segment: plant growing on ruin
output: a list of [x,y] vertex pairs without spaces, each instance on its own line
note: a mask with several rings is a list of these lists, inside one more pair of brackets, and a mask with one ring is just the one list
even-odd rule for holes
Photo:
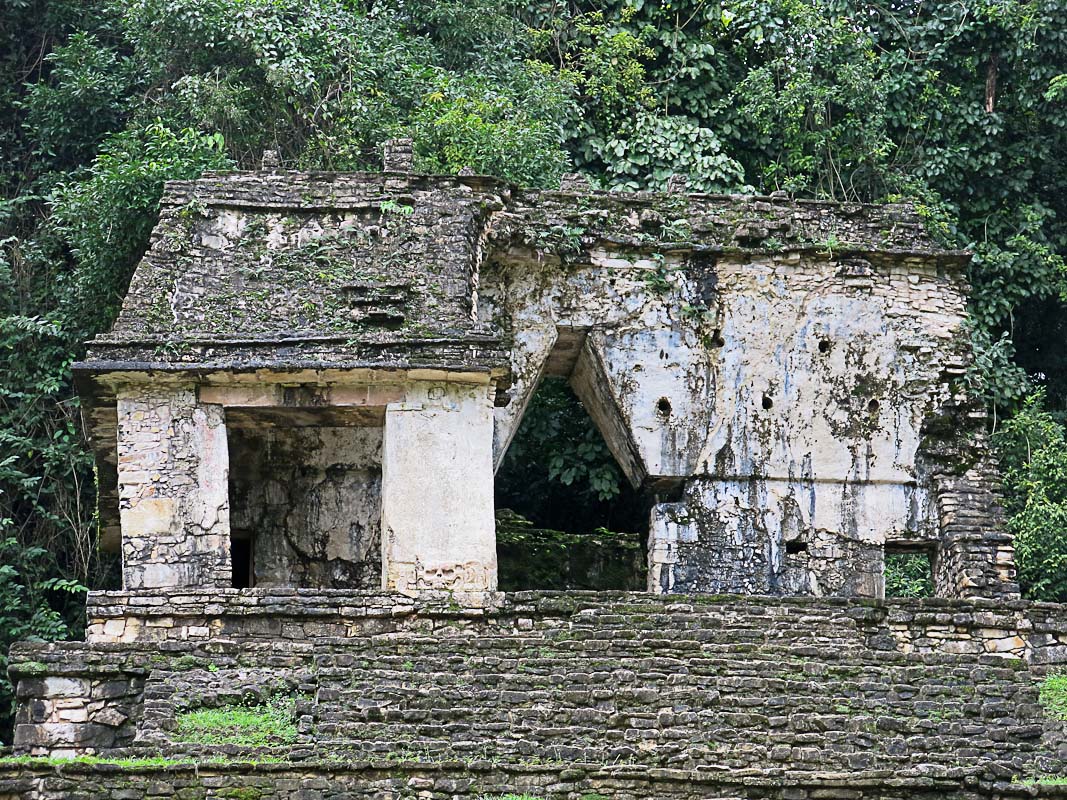
[[1067,602],[1067,430],[1054,416],[1043,408],[1043,395],[1039,393],[1028,398],[1020,412],[1006,422],[994,438],[1001,457],[1001,466],[1008,495],[1009,526],[1015,537],[1015,558],[1020,582],[1030,598],[1059,602]]
[[295,703],[291,698],[277,696],[261,703],[234,704],[213,708],[201,708],[178,714],[175,737],[177,741],[204,744],[231,744],[243,746],[264,746],[290,744],[296,740]]
[[885,559],[885,596],[895,598],[917,598],[933,596],[933,586],[930,557],[922,553],[887,553]]
[[1047,676],[1041,684],[1039,692],[1039,701],[1048,716],[1060,720],[1067,720],[1067,674],[1058,673]]

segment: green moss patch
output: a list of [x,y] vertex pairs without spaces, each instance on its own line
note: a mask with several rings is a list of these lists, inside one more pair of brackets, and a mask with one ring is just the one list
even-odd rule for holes
[[1067,720],[1067,673],[1048,675],[1040,686],[1039,701],[1048,716],[1060,720]]
[[265,703],[254,705],[229,705],[216,708],[203,708],[189,711],[178,715],[175,741],[203,744],[231,744],[245,746],[265,746],[291,744],[297,737],[293,700],[286,698],[274,698]]

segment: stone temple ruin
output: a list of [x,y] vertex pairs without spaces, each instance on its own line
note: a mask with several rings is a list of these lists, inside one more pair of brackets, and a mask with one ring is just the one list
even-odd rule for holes
[[[394,142],[380,175],[250,171],[168,184],[159,223],[112,332],[96,338],[75,371],[98,464],[101,546],[121,550],[123,589],[89,594],[87,643],[16,644],[9,671],[19,687],[15,754],[99,757],[69,764],[0,761],[0,798],[476,798],[513,792],[568,800],[662,798],[1002,798],[1057,792],[1012,780],[1064,772],[1063,723],[1043,715],[1039,683],[1067,660],[1067,617],[1059,606],[1020,601],[981,407],[966,393],[966,254],[938,248],[911,208],[684,193],[604,194],[570,178],[560,191],[526,191],[489,177],[412,175],[408,151]],[[494,475],[538,385],[549,375],[569,381],[628,479],[648,500],[648,592],[498,592]],[[290,725],[259,742],[189,732],[189,714],[235,707],[282,710]],[[935,599],[885,600],[885,553],[916,552],[929,557]]]

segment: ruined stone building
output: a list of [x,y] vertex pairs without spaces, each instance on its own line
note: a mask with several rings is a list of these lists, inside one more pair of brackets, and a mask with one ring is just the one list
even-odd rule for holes
[[[1062,771],[1063,722],[1045,718],[1037,698],[1040,681],[1067,659],[1067,618],[1059,607],[1019,601],[1010,539],[1000,514],[983,410],[967,394],[966,255],[934,243],[912,208],[684,193],[604,194],[571,179],[560,191],[526,191],[489,177],[412,175],[400,150],[380,175],[251,171],[168,184],[159,223],[112,332],[96,338],[76,373],[99,472],[101,546],[122,551],[122,590],[90,593],[87,643],[15,645],[10,668],[19,696],[16,754],[99,755],[103,761],[62,766],[0,763],[0,797],[246,798],[475,798],[511,792],[574,800],[659,798],[1010,797],[1046,792],[1011,780]],[[548,377],[567,379],[635,490],[647,499],[647,592],[499,592],[493,478],[537,388]],[[285,713],[291,725],[259,742],[189,732],[192,713],[239,707]],[[914,552],[929,557],[935,600],[885,601],[885,553]],[[161,754],[161,764],[107,760]]]

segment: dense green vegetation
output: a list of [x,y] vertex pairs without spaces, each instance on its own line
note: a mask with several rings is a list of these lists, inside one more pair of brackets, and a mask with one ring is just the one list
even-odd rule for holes
[[1059,720],[1067,720],[1067,674],[1050,674],[1041,684],[1039,692],[1039,701],[1047,716]]
[[928,554],[920,553],[897,553],[887,552],[885,559],[885,594],[887,598],[916,598],[933,596],[933,578],[931,572],[931,560]]
[[[974,337],[979,355],[971,383],[987,398],[999,427],[1022,576],[1032,597],[1067,600],[1063,427],[1067,398],[1066,252],[1067,6],[1057,0],[970,0],[958,3],[832,0],[573,0],[442,0],[10,0],[0,14],[0,565],[0,671],[13,638],[62,636],[78,627],[81,587],[113,581],[114,566],[95,551],[93,520],[94,481],[68,373],[86,338],[108,326],[152,227],[163,180],[258,163],[264,148],[276,149],[287,167],[374,170],[383,138],[411,135],[421,169],[451,171],[467,166],[530,185],[552,186],[565,170],[579,170],[605,188],[662,187],[670,173],[687,173],[698,190],[770,191],[843,199],[911,198],[944,243],[973,249]],[[563,481],[600,502],[616,496],[620,478],[602,451],[547,416],[530,424],[547,430],[534,448],[553,448],[561,460],[541,486],[548,497]],[[11,698],[0,684],[0,708]]]

